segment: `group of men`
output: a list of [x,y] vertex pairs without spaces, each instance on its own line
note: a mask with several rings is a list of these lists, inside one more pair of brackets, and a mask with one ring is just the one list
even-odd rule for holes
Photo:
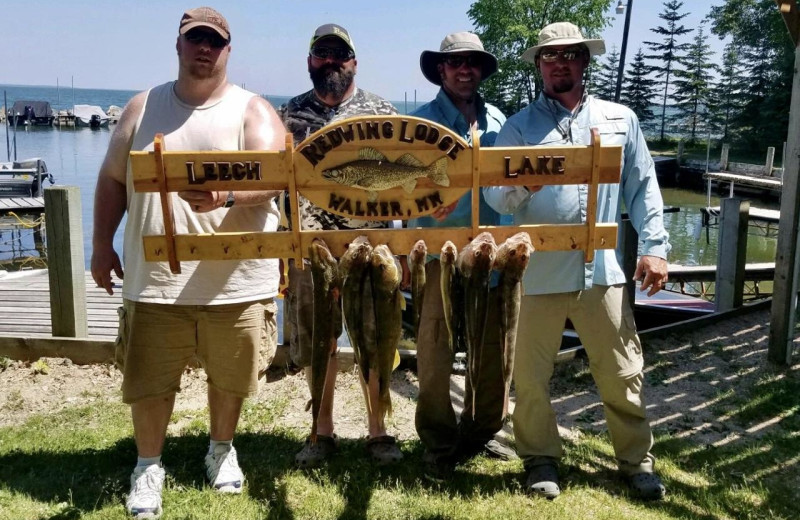
[[[173,275],[166,264],[144,262],[141,237],[164,232],[159,194],[134,193],[128,157],[131,150],[153,150],[153,135],[163,133],[166,150],[281,150],[287,129],[298,142],[331,122],[359,115],[396,115],[391,103],[356,86],[356,48],[348,31],[334,23],[318,27],[311,40],[307,62],[313,88],[275,111],[266,100],[227,82],[226,69],[232,35],[225,17],[207,6],[186,11],[180,22],[176,48],[179,60],[178,79],[136,95],[128,104],[115,131],[99,175],[95,197],[92,273],[97,284],[112,293],[111,271],[123,278],[122,262],[113,247],[113,236],[126,211],[124,276],[117,361],[123,372],[123,399],[131,408],[138,457],[125,507],[134,518],[158,518],[165,474],[160,457],[183,368],[196,357],[207,374],[211,440],[205,459],[208,481],[219,492],[240,493],[245,480],[232,442],[244,398],[257,392],[259,375],[271,361],[277,343],[276,316],[279,270],[276,260],[182,262],[182,273]],[[521,457],[527,472],[526,490],[551,499],[560,493],[557,464],[562,452],[548,387],[566,318],[571,320],[582,339],[602,399],[619,469],[636,497],[660,499],[666,490],[653,471],[652,434],[644,412],[642,352],[624,285],[625,279],[615,252],[606,250],[586,264],[581,252],[535,252],[525,278],[515,369],[516,406],[512,419],[517,452],[494,438],[504,424],[504,387],[496,319],[489,318],[479,383],[481,389],[473,411],[469,402],[458,420],[451,401],[449,373],[453,362],[439,288],[439,260],[432,256],[426,264],[427,281],[418,335],[419,398],[415,424],[424,448],[425,473],[434,478],[447,478],[456,463],[481,452],[506,459]],[[625,107],[593,98],[584,88],[583,75],[592,57],[604,53],[603,40],[586,39],[573,23],[554,23],[541,30],[538,43],[522,55],[542,72],[543,95],[509,120],[478,94],[479,85],[497,70],[497,60],[472,32],[448,34],[437,51],[422,51],[419,64],[426,79],[441,87],[435,99],[411,114],[445,125],[470,142],[474,128],[482,146],[588,145],[591,128],[598,128],[604,143],[623,145],[621,183],[601,186],[598,196],[598,222],[617,222],[623,200],[645,248],[634,275],[651,294],[661,289],[667,278],[666,257],[669,247],[662,220],[662,202],[652,162],[635,115]],[[175,232],[276,231],[280,217],[276,201],[284,192],[248,192],[184,191],[172,196]],[[578,223],[585,220],[588,188],[581,186],[489,187],[481,190],[481,224],[502,224],[510,214],[516,223]],[[290,323],[291,358],[300,367],[310,366],[313,303],[309,270],[290,264],[285,319]],[[294,459],[299,467],[315,467],[330,458],[337,448],[333,416],[336,356],[331,356],[314,444],[308,440]],[[391,464],[404,457],[393,436],[387,434],[382,409],[369,407],[367,453],[377,464]],[[357,229],[382,227],[386,224],[336,216],[301,198],[300,217],[302,229]],[[469,193],[454,204],[407,223],[408,227],[458,226],[470,223],[471,197]],[[365,395],[377,395],[377,386],[365,384]]]

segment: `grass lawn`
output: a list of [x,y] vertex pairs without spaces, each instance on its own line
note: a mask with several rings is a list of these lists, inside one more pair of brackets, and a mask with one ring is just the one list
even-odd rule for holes
[[[521,462],[500,462],[481,457],[459,467],[452,481],[442,484],[427,481],[420,474],[422,447],[418,441],[405,441],[402,446],[406,459],[395,468],[377,469],[363,455],[364,441],[346,440],[327,468],[303,472],[292,467],[293,455],[300,447],[305,431],[278,428],[287,403],[279,400],[246,406],[236,444],[248,482],[242,496],[220,496],[203,484],[203,455],[207,445],[205,411],[181,412],[172,419],[185,425],[179,433],[168,437],[164,459],[169,474],[164,495],[165,519],[359,519],[512,519],[517,518],[564,519],[590,518],[595,519],[798,519],[798,460],[800,456],[800,419],[797,414],[800,385],[796,378],[763,379],[749,396],[721,395],[716,403],[720,413],[755,426],[773,416],[783,419],[782,433],[716,447],[700,445],[656,428],[660,471],[668,488],[668,497],[661,503],[642,503],[631,499],[613,471],[614,464],[607,436],[580,430],[578,444],[567,443],[562,475],[563,495],[554,501],[528,497],[522,490],[523,470]],[[112,399],[97,406],[69,408],[56,414],[34,416],[20,426],[0,428],[0,519],[126,519],[123,505],[135,452],[127,407]]]

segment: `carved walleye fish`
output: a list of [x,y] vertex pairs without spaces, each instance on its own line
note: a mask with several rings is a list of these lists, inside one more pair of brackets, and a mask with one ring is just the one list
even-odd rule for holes
[[369,192],[369,201],[377,200],[377,192],[395,187],[402,186],[407,193],[411,193],[416,187],[418,177],[426,177],[436,184],[443,186],[449,186],[450,182],[447,173],[447,158],[444,157],[427,166],[410,154],[406,154],[400,157],[394,162],[390,162],[381,152],[369,147],[360,149],[358,159],[323,171],[322,176],[326,179],[331,180],[343,185],[359,188]]

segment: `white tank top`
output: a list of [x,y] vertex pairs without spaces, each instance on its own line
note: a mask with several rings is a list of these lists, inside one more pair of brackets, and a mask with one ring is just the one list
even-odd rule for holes
[[[127,219],[124,238],[124,270],[123,297],[134,301],[154,303],[171,303],[185,305],[205,305],[239,303],[273,297],[277,294],[279,284],[278,259],[263,260],[181,261],[181,275],[172,274],[167,262],[145,262],[143,252],[142,235],[164,235],[164,227],[159,193],[134,193],[130,165],[128,160],[127,175]],[[244,146],[244,117],[247,105],[254,94],[231,84],[221,99],[211,104],[198,107],[188,105],[179,100],[173,89],[174,81],[150,89],[135,129],[132,150],[152,150],[155,133],[164,133],[164,150],[241,150]],[[252,231],[276,231],[279,215],[274,201],[254,206],[235,206],[229,209],[222,208],[206,213],[194,213],[187,202],[171,192],[176,234]]]

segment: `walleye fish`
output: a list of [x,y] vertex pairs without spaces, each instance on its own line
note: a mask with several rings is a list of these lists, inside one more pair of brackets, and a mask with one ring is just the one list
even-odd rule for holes
[[339,262],[339,271],[342,282],[342,301],[345,325],[354,354],[356,364],[359,368],[364,381],[367,381],[369,366],[369,354],[367,349],[364,325],[364,291],[369,277],[372,246],[366,236],[360,236],[350,243]]
[[309,248],[313,286],[313,320],[311,374],[311,389],[312,429],[310,438],[312,443],[317,442],[317,425],[322,397],[324,393],[328,366],[331,357],[336,351],[336,341],[341,332],[340,286],[337,263],[323,239],[315,238]]
[[420,318],[422,309],[426,280],[425,262],[427,255],[427,246],[423,240],[419,240],[414,245],[408,257],[408,264],[411,274],[411,285],[414,325],[415,337],[418,339]]
[[387,245],[378,245],[373,250],[371,261],[371,275],[372,294],[374,305],[377,345],[377,354],[374,359],[370,358],[370,378],[377,373],[379,384],[379,400],[383,408],[390,416],[392,412],[389,385],[392,371],[396,365],[398,358],[397,348],[402,332],[402,312],[405,301],[399,289],[401,274],[400,268]]
[[460,253],[456,262],[456,267],[463,277],[465,310],[464,315],[464,323],[468,366],[467,375],[470,379],[472,388],[472,401],[473,419],[475,411],[475,399],[480,373],[483,346],[489,303],[489,286],[492,268],[496,256],[497,246],[491,234],[484,232],[475,237]]
[[499,246],[494,264],[494,268],[500,272],[499,286],[500,300],[500,336],[503,359],[504,394],[503,417],[507,416],[509,395],[514,363],[516,339],[519,319],[521,300],[523,293],[522,280],[534,248],[527,233],[521,232],[509,238]]
[[460,273],[456,270],[456,262],[458,255],[457,247],[450,241],[446,241],[441,250],[440,257],[440,288],[442,296],[444,315],[449,337],[449,345],[452,353],[462,344],[463,334],[463,286]]
[[436,185],[449,186],[450,182],[447,173],[447,158],[444,157],[427,166],[410,154],[404,154],[392,163],[380,152],[370,147],[359,149],[358,159],[333,168],[327,169],[322,172],[323,178],[337,182],[343,185],[359,188],[369,192],[369,200],[374,202],[377,198],[377,192],[395,187],[402,186],[407,193],[411,193],[416,187],[418,177],[429,177]]

